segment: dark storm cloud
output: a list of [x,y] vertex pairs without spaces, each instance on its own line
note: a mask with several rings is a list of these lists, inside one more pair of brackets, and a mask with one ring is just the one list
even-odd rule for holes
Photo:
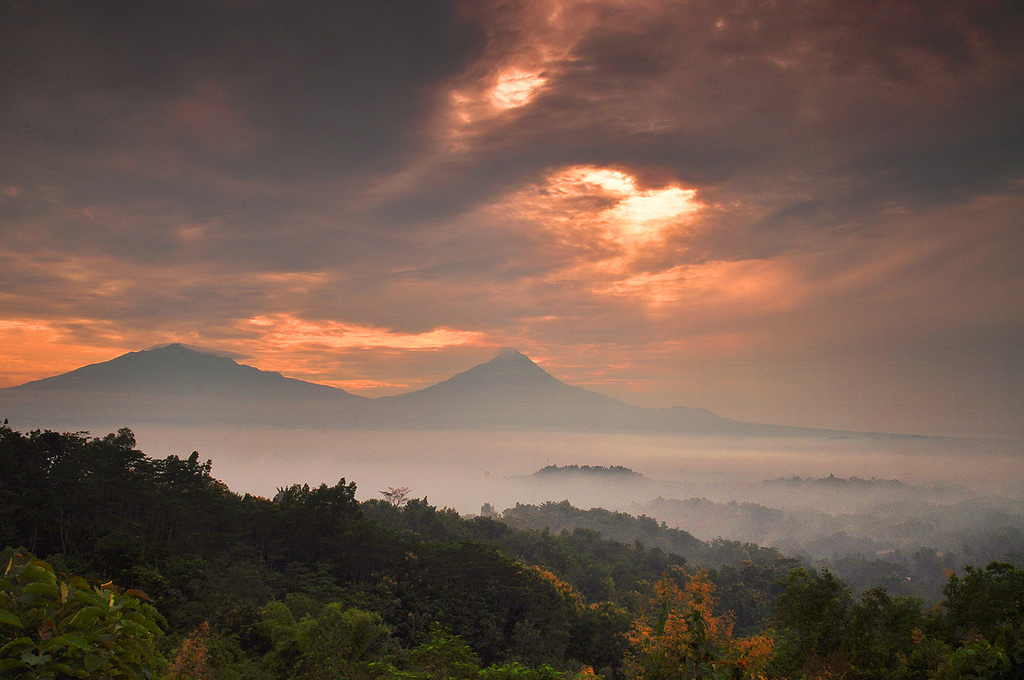
[[[722,3],[673,6],[636,32],[611,30],[577,46],[574,56],[586,67],[569,72],[552,116],[574,119],[577,126],[618,127],[620,134],[559,136],[566,144],[583,144],[582,159],[602,156],[610,162],[665,165],[683,179],[699,185],[714,184],[750,168],[777,173],[777,182],[789,171],[849,176],[857,181],[858,201],[874,192],[889,200],[901,190],[912,200],[919,192],[931,199],[953,186],[988,186],[1018,179],[1024,167],[1020,120],[1024,118],[1023,40],[1009,41],[1008,34],[1024,37],[1020,8],[1002,3]],[[593,96],[606,106],[590,106]]]
[[456,23],[448,3],[430,2],[317,3],[215,2],[134,3],[130,2],[6,3],[3,37],[6,123],[32,141],[59,143],[63,152],[103,150],[124,134],[125,117],[133,124],[154,123],[153,110],[194,95],[197,88],[211,82],[224,89],[224,98],[258,129],[270,134],[266,147],[244,162],[250,171],[310,173],[336,171],[352,164],[387,164],[404,148],[430,100],[427,86],[456,69],[472,54],[473,37],[466,26]]
[[[204,255],[176,247],[173,223],[218,223],[219,236],[204,256],[293,267],[319,253],[280,238],[283,225],[298,235],[325,213],[338,210],[339,187],[324,189],[330,181],[360,181],[395,165],[418,147],[420,124],[432,104],[434,82],[457,69],[473,54],[475,39],[468,25],[457,21],[450,6],[433,2],[317,3],[236,2],[126,3],[11,3],[4,3],[0,51],[4,96],[0,100],[0,145],[5,161],[0,178],[20,194],[0,207],[9,229],[19,226],[11,218],[52,217],[55,204],[74,214],[47,229],[69,248],[98,250],[140,260]],[[96,205],[109,209],[102,225],[72,207],[94,214]],[[343,238],[333,253],[353,251]]]

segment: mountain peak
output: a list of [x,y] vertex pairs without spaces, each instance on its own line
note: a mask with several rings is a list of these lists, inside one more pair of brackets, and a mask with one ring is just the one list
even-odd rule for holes
[[179,342],[173,342],[164,344],[157,345],[140,351],[142,352],[172,354],[185,355],[190,354],[198,354],[209,355],[221,358],[231,358],[225,353],[213,349],[189,345]]
[[403,399],[407,397],[420,398],[430,394],[444,394],[454,398],[478,399],[486,395],[508,394],[512,392],[559,389],[573,389],[563,383],[535,363],[526,355],[513,348],[505,347],[500,350],[497,355],[488,361],[425,389],[391,398]]
[[125,354],[105,362],[88,365],[67,373],[27,383],[18,388],[33,390],[62,390],[69,391],[193,395],[218,393],[255,392],[271,396],[310,394],[338,394],[350,396],[342,390],[284,377],[278,372],[260,370],[237,362],[233,359],[178,343],[177,342]]
[[179,350],[185,350],[198,351],[180,342],[173,342],[171,343],[166,343],[153,346],[141,351]]
[[494,358],[456,376],[452,380],[464,376],[491,381],[498,380],[506,384],[523,384],[527,383],[542,384],[564,384],[539,366],[526,355],[512,348],[505,347]]

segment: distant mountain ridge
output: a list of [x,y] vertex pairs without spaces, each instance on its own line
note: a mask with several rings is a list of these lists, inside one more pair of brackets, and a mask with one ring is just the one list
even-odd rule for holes
[[337,388],[285,377],[277,372],[264,371],[236,362],[230,358],[199,351],[176,342],[156,348],[129,353],[106,362],[88,365],[60,375],[30,382],[10,389],[91,392],[135,392],[149,394],[185,394],[254,391],[264,396],[279,395],[338,397],[342,395],[356,399],[363,399]]
[[491,360],[427,388],[395,396],[368,399],[331,387],[289,378],[178,344],[125,354],[114,359],[0,391],[0,416],[44,423],[40,427],[84,427],[89,429],[142,422],[188,425],[223,425],[393,429],[400,428],[547,429],[591,431],[672,432],[745,435],[832,436],[849,433],[748,423],[724,418],[702,408],[677,407],[661,409],[644,408],[561,382],[519,351],[506,348]]

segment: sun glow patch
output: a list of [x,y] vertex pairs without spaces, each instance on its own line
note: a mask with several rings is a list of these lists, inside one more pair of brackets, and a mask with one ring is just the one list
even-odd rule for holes
[[643,187],[635,176],[623,169],[590,165],[573,165],[550,172],[539,181],[507,195],[486,209],[487,218],[530,231],[559,254],[558,263],[535,280],[546,286],[558,286],[568,281],[601,297],[629,299],[647,307],[656,308],[677,303],[686,296],[690,286],[689,269],[661,256],[650,257],[666,248],[685,249],[685,238],[700,228],[700,213],[704,208],[696,190],[674,183],[667,183],[659,187]]
[[666,189],[641,192],[630,196],[623,200],[615,210],[628,221],[635,223],[642,223],[650,221],[676,218],[699,210],[700,204],[695,201],[696,190],[686,190],[676,187],[670,187]]
[[629,245],[658,240],[662,237],[664,228],[688,219],[703,207],[696,197],[697,191],[673,185],[655,189],[642,189],[638,187],[636,178],[620,170],[590,166],[574,166],[547,177],[546,194],[578,199],[592,198],[599,199],[607,207],[578,217],[597,221],[602,224],[605,232],[609,237]]
[[548,80],[538,74],[515,69],[511,69],[499,75],[497,84],[490,90],[489,97],[491,104],[501,110],[516,108],[524,106],[529,103]]
[[584,166],[570,169],[563,174],[571,178],[575,174],[579,174],[584,182],[595,184],[607,190],[619,193],[627,193],[635,191],[636,185],[635,179],[624,173],[616,170],[601,168],[592,168]]

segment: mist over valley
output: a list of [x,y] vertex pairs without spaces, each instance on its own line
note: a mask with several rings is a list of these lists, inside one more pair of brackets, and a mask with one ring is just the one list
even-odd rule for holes
[[[1024,553],[1024,500],[1019,443],[1011,441],[847,432],[743,423],[697,408],[645,409],[562,383],[520,353],[505,349],[494,359],[425,390],[371,401],[336,389],[289,379],[176,345],[130,355],[36,383],[0,391],[0,405],[14,427],[104,431],[130,426],[143,452],[156,457],[197,453],[213,462],[213,473],[234,491],[270,498],[285,485],[356,482],[358,499],[378,498],[388,488],[409,487],[411,496],[472,516],[489,507],[500,515],[521,506],[566,502],[578,509],[597,508],[651,518],[705,540],[724,539],[780,548],[783,553],[827,564],[845,576],[852,560],[907,567],[928,557],[934,562],[930,595],[941,581],[941,568],[955,567],[957,559],[982,563],[995,559],[1019,561]],[[853,582],[866,588],[877,573]]]
[[1024,675],[1024,2],[955,2],[509,0],[61,3],[0,2],[0,676],[240,680],[679,680],[1020,680]]
[[[338,389],[291,379],[178,345],[170,344],[0,392],[0,465],[15,484],[0,485],[10,507],[0,506],[0,534],[6,537],[9,569],[52,568],[17,551],[44,548],[47,559],[97,565],[123,565],[118,579],[152,592],[178,631],[228,630],[238,647],[217,664],[259,664],[282,673],[288,662],[277,653],[297,639],[310,659],[327,647],[279,631],[330,630],[332,617],[368,621],[411,653],[389,652],[396,663],[409,665],[444,641],[441,625],[450,626],[478,668],[512,658],[535,665],[567,655],[540,628],[545,617],[527,583],[546,589],[581,623],[560,629],[575,658],[602,665],[600,675],[584,664],[577,678],[619,678],[634,657],[635,616],[643,617],[672,578],[720,591],[723,620],[740,635],[765,635],[764,657],[789,643],[766,627],[786,620],[786,599],[809,584],[834,590],[843,611],[806,610],[828,624],[884,606],[909,611],[904,638],[927,607],[949,604],[958,571],[974,582],[981,576],[968,565],[986,565],[986,578],[1001,578],[1024,565],[1024,499],[1019,442],[795,427],[737,421],[698,407],[645,408],[563,383],[514,349],[423,390],[371,400]],[[199,557],[213,536],[231,548]],[[864,635],[850,627],[849,644],[860,645]],[[157,550],[173,542],[179,546],[164,557]],[[569,677],[545,665],[550,678]],[[22,619],[3,611],[7,625]]]

